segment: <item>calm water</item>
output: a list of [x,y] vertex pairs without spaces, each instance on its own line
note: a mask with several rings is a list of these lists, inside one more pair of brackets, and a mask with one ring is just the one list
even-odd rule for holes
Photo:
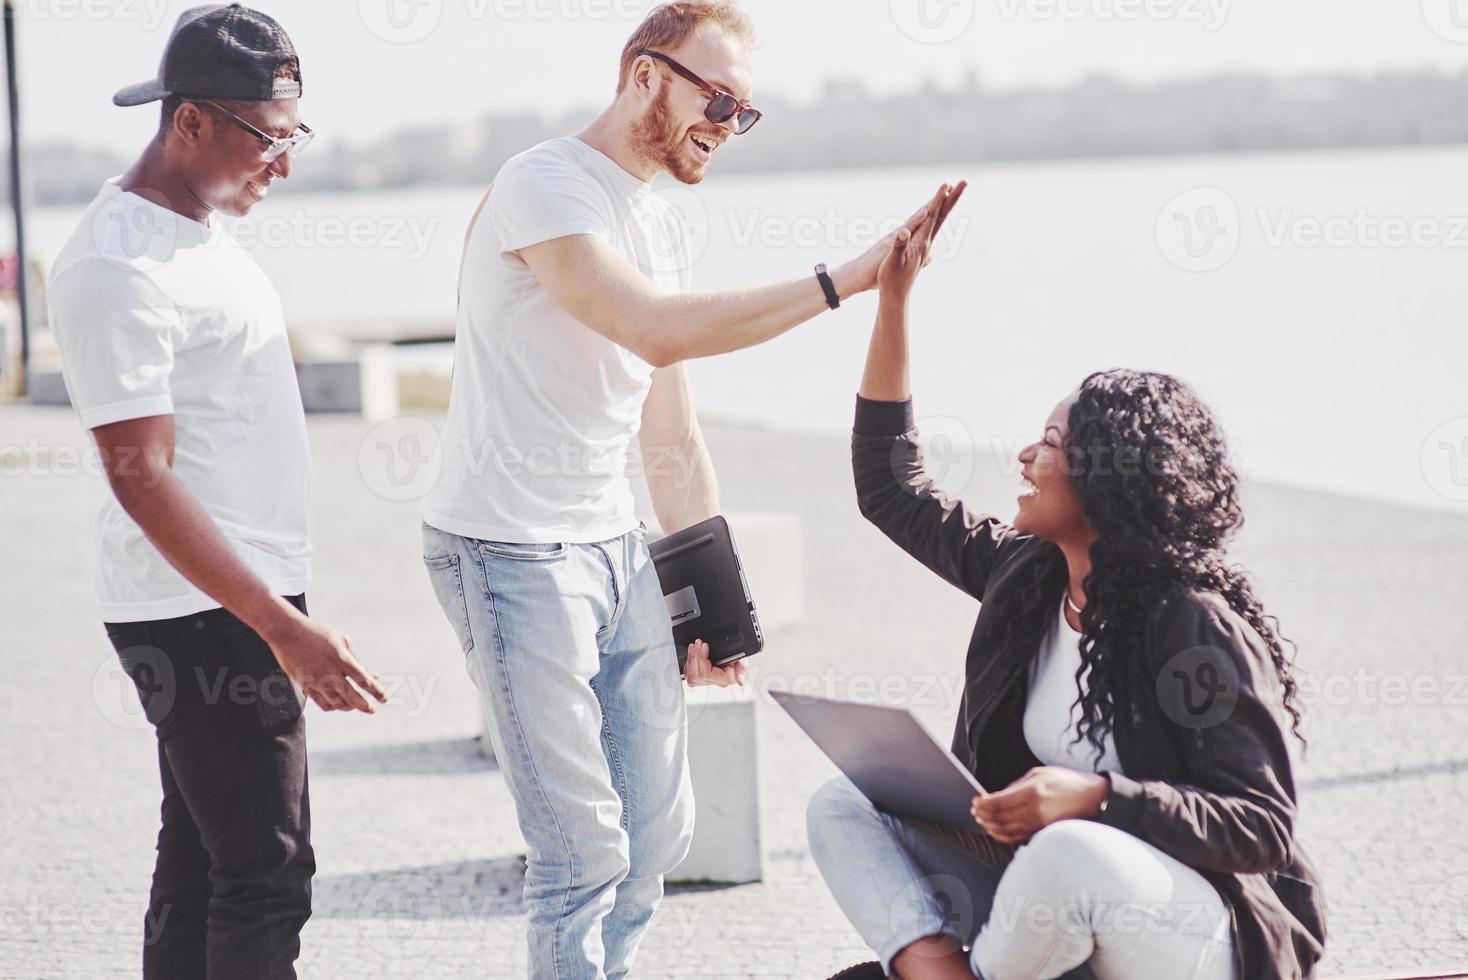
[[[926,272],[914,300],[913,388],[926,426],[1007,453],[1034,434],[1051,407],[1091,370],[1122,365],[1176,372],[1195,384],[1222,417],[1242,466],[1253,475],[1436,506],[1468,507],[1435,487],[1468,498],[1468,424],[1443,426],[1468,416],[1468,335],[1463,322],[1468,299],[1468,149],[1450,149],[944,167],[712,179],[697,189],[668,188],[692,229],[695,284],[702,290],[733,289],[808,275],[813,263],[855,256],[883,227],[911,213],[943,179],[970,178],[973,187],[946,230],[942,260]],[[278,284],[293,323],[400,321],[451,323],[462,236],[483,189],[469,187],[383,193],[276,197],[260,208],[250,229],[259,259]],[[697,403],[710,416],[832,432],[847,429],[875,304],[865,296],[759,349],[690,365]],[[37,214],[35,240],[44,256],[63,239],[78,210],[58,208]],[[1219,188],[1183,199],[1176,196],[1200,187]],[[428,358],[446,367],[446,352]]]

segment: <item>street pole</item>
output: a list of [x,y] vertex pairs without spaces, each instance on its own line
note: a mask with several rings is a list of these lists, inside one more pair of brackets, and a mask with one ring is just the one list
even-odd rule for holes
[[4,0],[4,37],[8,92],[10,139],[10,197],[14,216],[17,269],[16,277],[20,324],[20,339],[19,392],[23,397],[28,392],[30,345],[30,328],[28,294],[28,271],[22,190],[18,79],[16,56],[15,26],[16,20],[14,0]]

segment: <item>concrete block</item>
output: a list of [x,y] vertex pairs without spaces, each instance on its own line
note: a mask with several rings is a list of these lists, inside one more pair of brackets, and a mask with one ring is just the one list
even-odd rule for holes
[[689,763],[696,808],[695,832],[688,856],[668,877],[669,883],[746,883],[764,880],[765,852],[761,823],[757,739],[758,700],[751,687],[730,689],[702,688],[688,692]]
[[399,407],[396,370],[390,345],[367,345],[348,358],[303,360],[297,364],[297,374],[304,408],[308,412],[340,412],[361,414],[371,422],[398,415]]
[[70,400],[61,371],[34,369],[29,373],[27,399],[31,404],[47,406],[64,407],[70,406]]
[[798,625],[805,617],[804,543],[801,522],[797,515],[788,512],[735,510],[726,514],[738,548],[748,585],[756,604],[761,627],[768,643],[773,635],[777,640],[780,630]]

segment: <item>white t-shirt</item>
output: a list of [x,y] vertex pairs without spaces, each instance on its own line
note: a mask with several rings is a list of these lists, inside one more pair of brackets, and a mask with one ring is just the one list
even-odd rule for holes
[[1099,761],[1089,736],[1072,745],[1080,715],[1076,675],[1082,664],[1079,646],[1081,635],[1071,627],[1065,616],[1065,605],[1063,599],[1056,619],[1048,631],[1038,659],[1030,671],[1027,701],[1023,721],[1023,733],[1031,752],[1042,764],[1067,767],[1090,772],[1123,772],[1109,731],[1103,739],[1104,750]]
[[[278,595],[304,593],[311,576],[307,518],[311,465],[301,400],[278,293],[252,258],[230,237],[218,219],[205,226],[118,188],[115,178],[105,184],[56,259],[47,291],[51,325],[72,402],[87,430],[124,420],[172,414],[175,427],[174,473],[200,503],[243,561]],[[109,492],[98,522],[96,588],[104,622],[130,622],[178,617],[220,606],[171,567]]]
[[598,334],[559,307],[515,250],[571,235],[597,234],[666,294],[688,290],[691,262],[686,232],[678,214],[645,183],[578,138],[564,137],[543,143],[507,161],[494,180],[483,208],[469,234],[461,273],[452,395],[442,439],[442,470],[422,506],[426,523],[448,532],[482,540],[591,543],[622,535],[638,525],[628,471],[653,368],[639,356]]

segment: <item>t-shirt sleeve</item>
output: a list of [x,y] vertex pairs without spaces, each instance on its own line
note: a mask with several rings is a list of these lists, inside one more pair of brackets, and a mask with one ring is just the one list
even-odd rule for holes
[[131,419],[174,413],[171,381],[180,318],[175,307],[147,275],[99,257],[83,259],[58,273],[47,292],[51,326],[61,357],[64,377],[72,403],[87,429]]
[[504,253],[514,251],[557,238],[583,234],[609,235],[610,231],[606,194],[591,176],[571,162],[543,152],[512,161],[496,176],[487,205],[488,216]]

